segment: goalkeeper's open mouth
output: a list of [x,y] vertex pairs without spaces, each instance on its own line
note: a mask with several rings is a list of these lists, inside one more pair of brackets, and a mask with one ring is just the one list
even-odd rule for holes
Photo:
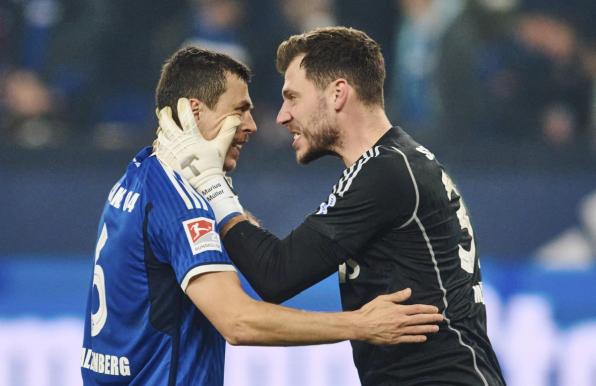
[[302,137],[302,133],[293,131],[292,133],[293,135],[293,137],[292,148],[297,151],[300,146],[300,140]]

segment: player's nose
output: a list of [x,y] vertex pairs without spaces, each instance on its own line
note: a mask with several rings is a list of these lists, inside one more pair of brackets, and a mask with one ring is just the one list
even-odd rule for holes
[[248,133],[251,134],[257,131],[257,127],[253,117],[250,111],[248,111],[245,117],[243,128],[243,131]]
[[290,121],[291,121],[292,117],[290,113],[287,109],[286,107],[286,103],[284,102],[281,107],[276,118],[276,122],[280,125],[285,125]]

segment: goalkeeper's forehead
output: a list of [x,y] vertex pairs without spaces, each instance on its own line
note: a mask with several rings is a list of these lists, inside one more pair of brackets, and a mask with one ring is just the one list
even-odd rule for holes
[[284,84],[281,91],[283,97],[287,99],[297,93],[313,91],[316,89],[315,83],[307,77],[306,69],[303,65],[303,61],[305,54],[300,54],[294,57],[288,66],[284,74]]

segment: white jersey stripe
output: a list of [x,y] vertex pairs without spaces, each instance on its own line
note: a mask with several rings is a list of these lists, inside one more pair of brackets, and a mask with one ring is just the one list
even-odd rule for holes
[[349,177],[349,175],[353,172],[356,165],[356,162],[355,164],[350,167],[351,168],[346,169],[343,171],[343,175],[338,182],[333,188],[333,193],[336,194],[342,189],[345,182]]
[[194,194],[192,194],[196,192],[194,190],[186,180],[181,177],[177,175],[175,175],[177,181],[182,185],[183,189],[185,192],[192,200],[195,208],[199,209],[202,207],[200,201],[199,203],[198,197]]
[[418,211],[420,197],[419,196],[419,191],[417,183],[412,171],[410,164],[406,156],[402,151],[395,147],[390,148],[394,150],[400,154],[403,158],[411,178],[415,191],[416,200],[414,209],[412,215],[405,223],[401,225],[398,229],[401,229],[410,224],[414,219],[417,214],[417,209]]
[[360,159],[355,166],[357,167],[354,170],[350,175],[350,177],[343,181],[341,181],[341,186],[338,190],[337,194],[341,197],[342,197],[349,188],[350,187],[354,177],[358,174],[364,161],[368,159],[368,158],[365,154],[364,158]]
[[368,150],[358,162],[356,167],[346,182],[345,187],[342,189],[338,191],[338,195],[341,197],[348,191],[354,179],[358,174],[362,168],[363,165],[369,161],[372,157],[371,155],[373,154],[373,149]]
[[456,333],[460,344],[471,351],[474,368],[482,381],[484,386],[489,386],[484,375],[480,371],[477,364],[476,353],[472,347],[463,342],[461,332],[453,327],[450,320],[446,315],[446,311],[448,307],[447,292],[443,284],[439,267],[432,246],[425,229],[419,218],[416,215],[414,218],[419,227],[426,242],[427,247],[431,256],[436,274],[438,283],[443,294],[443,302],[444,306],[443,315],[449,329]]
[[208,210],[209,207],[204,198],[193,188],[189,186],[189,190],[190,194],[194,196],[200,201],[202,208],[205,208],[203,209]]
[[186,194],[183,190],[179,183],[176,179],[171,169],[166,165],[160,161],[160,166],[161,164],[162,168],[168,177],[170,181],[184,202],[188,210],[193,209],[193,206],[190,200]]
[[364,164],[371,158],[378,156],[380,153],[379,146],[377,146],[368,150],[362,155],[360,159],[351,166],[343,171],[342,176],[338,182],[333,186],[332,193],[340,196],[341,198],[346,192],[352,183],[353,180],[359,172]]
[[201,265],[193,268],[187,272],[182,281],[180,285],[183,291],[185,292],[191,279],[199,275],[210,272],[216,272],[229,271],[234,272],[236,271],[235,267],[231,264],[207,264],[205,265]]
[[341,198],[350,187],[354,177],[358,174],[361,168],[363,163],[369,158],[365,152],[362,157],[362,158],[350,168],[350,172],[347,178],[341,180],[341,186],[338,190],[338,194]]
[[192,187],[188,181],[181,177],[178,177],[177,180],[181,182],[183,185],[186,191],[191,197],[197,208],[202,208],[206,210],[209,208],[207,204],[205,199]]

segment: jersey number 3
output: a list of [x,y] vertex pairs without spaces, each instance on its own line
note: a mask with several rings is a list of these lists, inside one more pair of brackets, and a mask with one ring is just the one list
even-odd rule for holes
[[107,241],[108,236],[106,224],[104,224],[97,243],[95,253],[95,259],[93,281],[93,287],[98,289],[98,300],[99,306],[96,312],[91,314],[91,336],[97,336],[103,328],[106,322],[108,313],[106,301],[106,297],[105,280],[103,268],[98,263],[101,251],[104,247]]
[[[465,206],[460,197],[460,195],[450,177],[443,171],[442,174],[442,181],[446,190],[449,201],[453,199],[454,195],[458,195],[459,208],[456,212],[462,232],[467,232],[470,239],[466,238],[465,242],[458,245],[459,249],[458,253],[461,263],[461,268],[469,273],[473,273],[476,250],[474,239],[474,235],[470,220]],[[463,244],[470,244],[468,245],[461,245]]]

